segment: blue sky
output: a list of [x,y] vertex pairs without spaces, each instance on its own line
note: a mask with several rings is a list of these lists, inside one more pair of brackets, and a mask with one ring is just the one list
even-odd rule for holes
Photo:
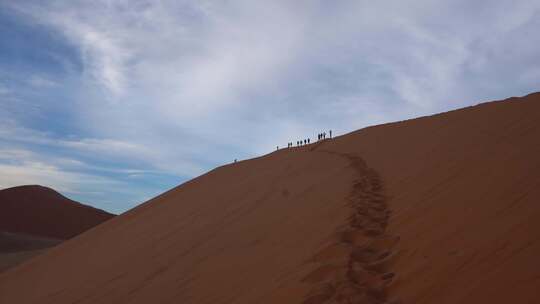
[[166,190],[215,167],[231,161],[261,155],[298,138],[313,137],[321,130],[333,129],[337,135],[370,125],[425,115],[496,99],[522,95],[540,90],[540,1],[141,1],[0,1],[0,188],[24,184],[40,184],[52,187],[69,197],[118,214]]

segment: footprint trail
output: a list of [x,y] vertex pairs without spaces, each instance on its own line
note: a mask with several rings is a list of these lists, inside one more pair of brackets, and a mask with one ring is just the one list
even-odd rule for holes
[[[396,247],[400,237],[387,234],[386,229],[391,214],[387,204],[387,199],[384,193],[382,181],[376,172],[368,167],[361,157],[348,154],[338,154],[348,159],[357,173],[357,177],[352,186],[349,202],[352,213],[346,226],[338,231],[332,243],[321,250],[313,256],[311,262],[319,266],[303,278],[303,282],[312,285],[310,292],[306,296],[302,304],[340,303],[393,304],[402,303],[398,300],[388,298],[387,289],[396,280],[396,274],[388,270],[396,254]],[[335,152],[325,151],[323,152],[337,154]]]

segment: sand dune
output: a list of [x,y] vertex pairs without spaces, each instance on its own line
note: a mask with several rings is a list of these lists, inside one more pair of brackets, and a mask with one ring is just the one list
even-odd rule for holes
[[43,252],[47,248],[55,246],[65,240],[81,233],[113,217],[113,215],[98,209],[87,206],[68,199],[52,189],[40,186],[21,186],[0,190],[0,272],[1,272]]
[[540,253],[540,170],[540,97],[538,93],[525,97],[490,103],[433,116],[367,128],[344,136],[305,147],[278,151],[263,157],[220,167],[58,246],[44,254],[0,275],[0,303],[345,303],[349,301],[363,303],[537,303],[540,271],[537,258]]
[[58,239],[67,239],[77,235],[115,216],[102,210],[78,203],[63,196],[54,190],[46,187],[35,185],[28,185],[9,188],[0,190],[0,231],[25,234],[34,236],[47,237]]

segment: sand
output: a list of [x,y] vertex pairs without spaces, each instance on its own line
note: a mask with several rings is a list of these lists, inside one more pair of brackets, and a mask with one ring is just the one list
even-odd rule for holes
[[223,166],[167,192],[0,275],[0,303],[345,303],[350,300],[360,303],[538,303],[539,297],[540,211],[540,97],[538,93],[524,97],[489,103],[429,117],[372,127],[306,147],[278,151],[260,158]]

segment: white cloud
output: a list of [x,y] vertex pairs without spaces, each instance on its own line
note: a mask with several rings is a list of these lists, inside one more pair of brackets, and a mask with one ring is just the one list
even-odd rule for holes
[[0,188],[4,188],[28,184],[37,184],[50,187],[59,191],[66,193],[80,193],[84,188],[101,187],[111,187],[119,182],[104,177],[64,170],[60,167],[53,164],[55,160],[51,161],[26,149],[0,148],[0,178]]
[[54,81],[42,75],[32,75],[30,78],[29,83],[33,86],[37,88],[49,88],[57,86],[59,84]]

